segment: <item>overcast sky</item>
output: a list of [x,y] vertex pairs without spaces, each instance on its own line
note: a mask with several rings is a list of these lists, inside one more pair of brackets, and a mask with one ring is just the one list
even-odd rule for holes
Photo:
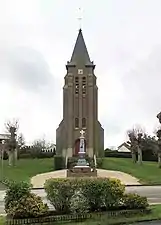
[[82,23],[83,34],[91,59],[96,63],[96,68],[95,73],[98,79],[99,95],[99,118],[105,130],[105,147],[120,145],[126,138],[126,131],[131,128],[136,124],[140,124],[145,128],[147,132],[152,133],[155,127],[159,125],[155,115],[161,110],[161,0],[100,0],[98,1],[86,0],[0,0],[0,94],[1,98],[0,115],[0,131],[4,133],[4,122],[13,118],[19,118],[20,130],[24,135],[28,143],[35,139],[45,137],[47,140],[55,142],[56,129],[62,118],[62,88],[66,71],[65,67],[66,63],[70,59],[78,32],[79,27],[79,23],[77,19],[79,16],[78,9],[81,5],[83,18]]

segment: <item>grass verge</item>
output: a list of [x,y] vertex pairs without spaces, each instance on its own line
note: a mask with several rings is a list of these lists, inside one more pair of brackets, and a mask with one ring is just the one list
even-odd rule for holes
[[[53,171],[54,165],[53,166],[54,161],[53,158],[46,158],[44,159],[22,159],[18,160],[16,166],[12,167],[9,167],[8,165],[8,161],[6,160],[4,161],[3,174],[0,170],[0,175],[1,179],[3,178],[1,177],[17,181],[29,181],[31,177],[32,177],[38,174],[48,172]],[[0,184],[0,189],[2,189],[4,188],[2,184]]]
[[5,218],[1,216],[0,217],[0,225],[4,225],[5,223]]
[[[107,218],[106,215],[105,215],[97,221],[98,220],[93,221],[89,220],[84,222],[78,223],[68,223],[68,224],[73,225],[106,225],[114,225],[118,224],[119,225],[124,224],[128,223],[126,224],[132,223],[144,221],[159,220],[161,219],[161,205],[155,205],[150,207],[152,210],[151,214],[145,215],[137,215],[130,217],[120,217],[122,216],[115,218]],[[67,223],[65,223],[61,224],[64,225]]]
[[139,179],[141,184],[161,184],[161,169],[159,169],[157,163],[155,162],[143,162],[143,164],[142,165],[134,164],[133,163],[131,159],[106,157],[108,158],[104,158],[103,161],[102,169],[112,170],[121,171],[130,174],[135,177]]
[[[106,224],[111,225],[119,225],[124,224],[135,223],[143,221],[161,220],[161,205],[153,205],[155,206],[150,206],[151,210],[151,213],[147,215],[137,215],[129,217],[126,217],[120,216],[116,218],[107,218],[107,216],[105,215],[100,218],[99,217],[99,222],[97,219],[93,220],[88,220],[84,222],[77,222],[79,223],[74,222],[70,223],[69,222],[63,223],[61,220],[61,224],[63,225],[67,224],[72,225],[106,225]],[[0,217],[0,225],[4,225],[5,223],[5,219],[4,217]],[[60,224],[59,222],[56,224]]]
[[[131,159],[115,158],[108,157],[110,158],[104,158],[102,168],[104,169],[121,171],[130,174],[135,177],[139,179],[142,184],[161,184],[161,169],[159,169],[156,162],[143,162],[143,165],[133,164]],[[41,173],[49,172],[54,170],[53,159],[54,158],[48,158],[44,159],[21,159],[17,161],[17,165],[14,167],[9,167],[8,165],[8,161],[4,161],[3,177],[9,179],[11,179],[17,181],[29,181],[31,177]],[[4,188],[0,183],[0,189],[4,189]],[[1,169],[0,171],[0,176],[2,179]]]

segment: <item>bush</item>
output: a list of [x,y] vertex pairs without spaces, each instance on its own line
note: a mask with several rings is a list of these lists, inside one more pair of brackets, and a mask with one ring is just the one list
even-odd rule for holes
[[103,183],[103,179],[98,178],[91,178],[89,179],[82,179],[80,186],[81,186],[82,192],[85,197],[86,198],[90,208],[90,211],[99,211],[104,204],[103,193],[104,192],[105,192]]
[[[31,154],[31,158],[50,158],[54,157],[55,153],[53,152],[44,152],[40,151],[42,152],[36,152]],[[20,158],[21,158],[21,157],[20,156]]]
[[[109,157],[120,158],[131,158],[132,156],[131,157],[131,152],[123,152],[113,151],[105,150],[105,157]],[[153,153],[153,152],[146,150],[148,151],[143,151],[142,153],[143,161],[156,161],[156,163],[158,159],[156,154],[155,156]],[[136,158],[138,157],[136,152]]]
[[128,209],[144,209],[148,207],[148,202],[146,197],[139,196],[138,194],[128,193],[130,194],[125,194],[123,198],[123,202],[124,206]]
[[96,160],[97,164],[97,168],[102,168],[103,162],[103,158],[97,158],[97,162]]
[[12,204],[12,203],[16,202],[17,200],[17,202],[23,197],[29,196],[31,189],[31,185],[29,183],[23,182],[7,181],[5,181],[5,184],[7,187],[5,199],[5,210],[8,210],[10,206],[10,209]]
[[84,183],[83,181],[81,187],[83,195],[85,196],[88,202],[90,207],[90,211],[99,211],[103,208],[109,209],[118,208],[120,204],[120,200],[123,196],[125,190],[125,186],[121,184],[121,182],[120,181],[115,179],[101,178],[92,178],[88,179],[84,179]]
[[77,191],[72,197],[70,201],[70,212],[73,214],[79,213],[77,214],[85,213],[89,212],[89,206],[86,198],[85,197],[81,192]]
[[105,151],[105,157],[109,157],[122,158],[131,158],[132,156],[131,157],[131,152],[125,152],[111,151]]
[[76,157],[72,156],[74,157],[69,157],[67,163],[67,169],[73,168],[77,163],[78,161],[78,157],[74,156]]
[[117,179],[107,179],[107,181],[105,181],[105,190],[106,190],[104,194],[105,204],[107,210],[110,209],[118,209],[120,206],[120,200],[123,196],[125,191],[125,186],[121,184],[121,181]]
[[26,146],[24,147],[23,147],[19,149],[18,150],[18,158],[50,158],[54,157],[55,153],[56,152],[50,152],[52,151],[46,152],[41,150],[43,149],[33,146]]
[[52,178],[48,180],[45,183],[44,187],[47,194],[47,197],[58,213],[68,213],[70,210],[70,201],[75,191],[74,184],[74,180],[76,179],[62,179],[60,178],[56,179],[52,179]]
[[8,216],[12,218],[31,218],[45,216],[48,214],[48,206],[42,202],[41,197],[34,195],[36,194],[30,193],[29,195],[25,195],[22,197],[17,201],[16,200],[9,203],[8,208],[6,211],[7,215]]
[[[68,213],[73,210],[73,208],[70,210],[72,200],[73,196],[77,193],[81,193],[84,197],[86,200],[87,205],[89,205],[89,210],[92,211],[101,211],[103,207],[107,209],[118,208],[121,201],[119,200],[123,198],[123,194],[125,189],[124,185],[121,184],[119,180],[110,179],[106,178],[74,178],[68,179],[50,179],[46,181],[45,186],[45,190],[47,193],[47,197],[55,208],[58,214],[59,213]],[[76,207],[76,211],[78,210],[76,206],[73,205],[77,203],[73,203],[72,207]],[[76,200],[78,203],[78,196],[77,196]],[[79,203],[82,204],[82,202]]]
[[29,159],[36,158],[50,158],[54,157],[54,153],[52,152],[41,152],[38,154],[25,153],[21,153],[18,155],[18,159],[23,159],[21,158],[25,159],[28,158],[26,159],[31,158]]
[[[7,160],[8,159],[8,155],[7,151],[4,151],[3,154],[3,160]],[[2,155],[0,153],[0,155],[2,159]]]
[[54,170],[60,170],[65,168],[65,161],[63,157],[58,155],[55,155],[54,158]]

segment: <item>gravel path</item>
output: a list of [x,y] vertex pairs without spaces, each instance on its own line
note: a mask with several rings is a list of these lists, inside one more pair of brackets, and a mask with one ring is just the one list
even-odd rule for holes
[[[126,173],[118,171],[105,170],[101,169],[97,169],[97,171],[98,177],[102,177],[115,178],[119,179],[123,184],[128,185],[136,185],[140,184],[137,178],[134,177]],[[54,178],[65,178],[66,176],[66,170],[60,170],[56,171],[46,173],[40,174],[39,174],[31,178],[31,182],[34,188],[43,188],[44,184],[47,179]]]

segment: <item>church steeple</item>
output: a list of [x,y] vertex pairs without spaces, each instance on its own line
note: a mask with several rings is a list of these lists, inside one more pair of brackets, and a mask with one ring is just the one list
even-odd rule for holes
[[91,62],[85,43],[82,33],[81,28],[78,33],[77,39],[74,48],[71,59],[66,66],[67,71],[64,78],[63,95],[63,119],[60,123],[57,129],[56,134],[56,145],[58,154],[60,154],[65,158],[72,157],[78,155],[80,142],[80,130],[85,130],[86,150],[87,155],[92,158],[94,157],[94,154],[101,158],[104,153],[104,131],[101,125],[98,120],[98,94],[97,81],[94,72],[95,65]]
[[93,65],[93,64],[90,59],[87,49],[83,36],[82,31],[83,30],[79,29],[78,37],[77,38],[74,49],[72,55],[70,62],[67,63],[71,65],[76,65],[82,63],[80,64],[89,65]]

